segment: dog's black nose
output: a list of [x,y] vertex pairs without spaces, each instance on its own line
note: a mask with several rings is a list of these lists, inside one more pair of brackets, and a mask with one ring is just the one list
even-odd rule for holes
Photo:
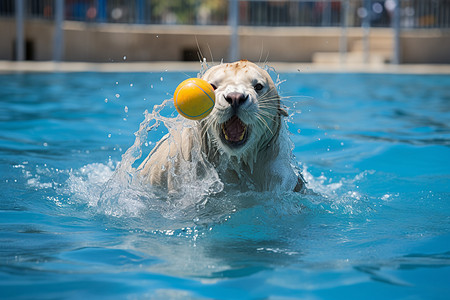
[[245,95],[241,93],[237,92],[232,92],[225,96],[225,100],[231,105],[233,109],[236,109],[248,99],[248,95]]

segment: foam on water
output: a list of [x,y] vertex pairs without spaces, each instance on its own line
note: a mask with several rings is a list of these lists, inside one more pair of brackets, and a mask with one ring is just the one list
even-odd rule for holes
[[[167,103],[166,101],[163,105],[155,107],[152,113],[146,113],[145,118],[136,134],[136,141],[126,152],[118,164],[111,162],[104,164],[97,163],[87,165],[80,169],[70,171],[66,184],[72,199],[86,203],[99,213],[120,218],[133,218],[152,219],[151,223],[145,222],[145,230],[171,230],[203,224],[208,226],[227,221],[231,215],[242,209],[258,206],[268,214],[283,215],[298,214],[305,210],[319,210],[326,213],[334,213],[355,214],[370,210],[369,199],[355,190],[355,184],[371,172],[364,172],[351,179],[343,178],[337,182],[332,182],[323,175],[317,178],[312,175],[305,165],[301,171],[311,192],[307,195],[286,191],[277,191],[261,193],[229,189],[224,190],[224,186],[213,166],[207,162],[201,154],[199,140],[194,143],[192,162],[186,162],[179,177],[182,181],[181,193],[169,193],[143,183],[134,166],[135,162],[141,158],[143,145],[146,141],[148,132],[157,129],[161,123],[172,132],[180,132],[181,127],[192,126],[192,122],[181,118],[163,118],[160,113]],[[197,177],[192,171],[199,162],[203,164],[207,176]],[[281,138],[288,140],[287,132],[283,132]],[[298,162],[292,161],[293,166],[298,166]]]

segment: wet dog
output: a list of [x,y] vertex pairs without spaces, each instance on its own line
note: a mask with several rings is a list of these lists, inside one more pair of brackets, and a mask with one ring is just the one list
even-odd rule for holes
[[211,84],[215,90],[216,104],[210,115],[200,121],[196,121],[194,126],[186,127],[180,132],[171,132],[161,140],[138,168],[140,175],[151,184],[164,187],[172,190],[177,188],[175,177],[182,173],[183,161],[192,161],[192,150],[195,142],[200,143],[201,152],[207,162],[216,169],[222,182],[226,185],[235,185],[259,191],[266,191],[277,190],[298,192],[304,190],[305,184],[301,175],[296,173],[292,165],[292,156],[290,144],[286,134],[286,126],[282,118],[288,115],[282,107],[276,86],[267,71],[248,61],[240,61],[233,63],[221,64],[210,68],[203,74],[202,78]]

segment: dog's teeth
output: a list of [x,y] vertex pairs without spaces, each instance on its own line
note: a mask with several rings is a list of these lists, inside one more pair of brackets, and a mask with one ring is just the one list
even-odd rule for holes
[[245,135],[246,131],[246,129],[244,129],[244,130],[240,137],[239,136],[239,141],[242,141]]
[[[236,139],[237,138],[233,137],[232,141],[236,142],[237,141],[243,141],[246,134],[247,128],[245,124],[240,120],[238,119],[240,126],[244,127],[243,128],[241,135]],[[227,128],[226,124],[230,121],[227,121],[221,125],[222,133],[225,140],[230,141],[230,137],[227,134]]]
[[222,131],[226,140],[229,140],[229,138],[226,133],[225,127],[226,126],[222,125]]

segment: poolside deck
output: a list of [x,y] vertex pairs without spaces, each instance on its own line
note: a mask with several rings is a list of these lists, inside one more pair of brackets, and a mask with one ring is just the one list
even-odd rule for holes
[[[109,63],[62,62],[48,62],[50,61],[39,62],[23,61],[25,62],[7,61],[0,61],[0,73],[35,72],[147,72],[170,71],[190,71],[195,72],[200,70],[200,62],[131,62]],[[450,74],[450,64],[433,65],[429,64],[403,64],[399,65],[381,64],[343,64],[337,63],[331,64],[309,63],[304,63],[300,62],[296,63],[272,62],[268,62],[267,65],[274,67],[276,71],[282,72],[321,73],[340,73],[344,72],[359,73],[387,73],[410,74]]]

